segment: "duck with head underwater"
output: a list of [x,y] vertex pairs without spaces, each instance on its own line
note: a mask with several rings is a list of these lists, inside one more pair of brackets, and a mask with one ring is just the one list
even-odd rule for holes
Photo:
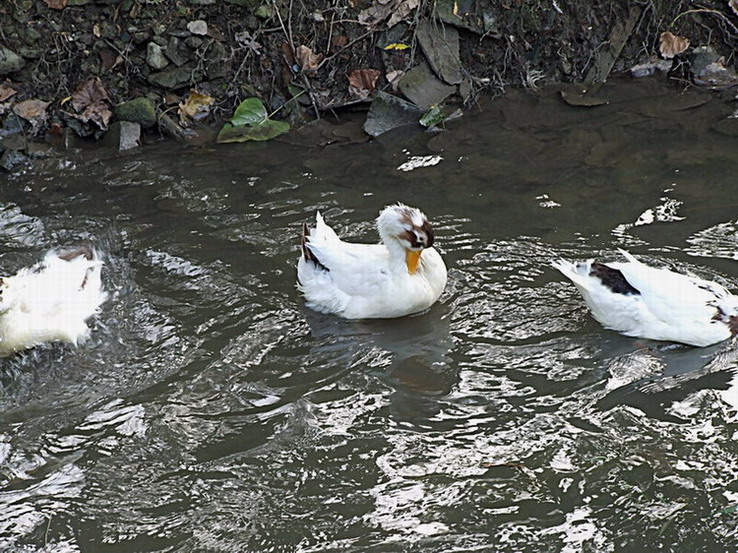
[[376,221],[377,230],[381,240],[381,244],[361,244],[342,241],[324,221],[320,213],[316,213],[316,224],[313,229],[303,224],[302,250],[297,269],[299,289],[307,301],[306,306],[320,312],[334,314],[350,319],[383,318],[394,318],[421,312],[435,303],[445,288],[447,277],[447,269],[438,251],[433,248],[434,240],[433,229],[426,216],[418,209],[398,203],[382,210]]
[[97,313],[108,296],[102,288],[101,277],[102,262],[93,248],[87,245],[71,250],[52,250],[46,253],[42,261],[20,270],[13,276],[0,278],[0,358],[48,342],[68,342],[76,345],[88,337],[89,331],[87,320]]

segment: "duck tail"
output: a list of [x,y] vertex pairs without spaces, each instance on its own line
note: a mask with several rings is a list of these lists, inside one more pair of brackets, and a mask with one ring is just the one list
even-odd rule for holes
[[302,224],[301,246],[302,254],[305,260],[313,263],[322,270],[329,271],[327,267],[321,263],[317,256],[312,251],[309,246],[311,230],[307,222]]

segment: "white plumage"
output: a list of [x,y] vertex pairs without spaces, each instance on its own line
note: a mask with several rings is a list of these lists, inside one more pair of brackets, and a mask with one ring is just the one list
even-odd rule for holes
[[578,263],[561,260],[554,262],[554,266],[575,284],[596,320],[606,328],[618,331],[628,336],[683,343],[695,346],[707,346],[728,339],[738,331],[738,299],[718,284],[695,276],[680,274],[664,268],[654,268],[644,264],[627,252],[620,250],[626,261],[599,263],[590,260]]
[[102,289],[101,278],[102,263],[92,248],[83,247],[72,251],[49,251],[39,263],[22,269],[12,276],[0,278],[0,356],[4,356],[48,342],[68,342],[76,345],[89,335],[87,320],[98,312],[107,295]]
[[378,318],[395,318],[423,311],[436,302],[445,288],[447,277],[446,267],[439,253],[432,247],[434,238],[432,228],[425,215],[418,209],[399,204],[385,207],[375,222],[382,244],[356,244],[342,241],[324,221],[320,213],[316,213],[316,225],[311,230],[304,224],[301,256],[298,262],[298,287],[307,301],[307,306],[320,312],[336,314],[349,319]]

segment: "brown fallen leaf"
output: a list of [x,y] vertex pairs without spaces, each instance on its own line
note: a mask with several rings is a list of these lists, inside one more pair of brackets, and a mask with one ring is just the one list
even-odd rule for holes
[[49,103],[36,99],[29,99],[15,104],[12,109],[15,114],[29,122],[32,127],[32,134],[35,134],[45,122],[47,117],[46,109]]
[[686,38],[675,35],[668,31],[666,31],[660,34],[660,52],[663,57],[667,59],[670,59],[686,50],[690,46],[690,41]]
[[391,27],[408,16],[419,4],[419,0],[375,0],[374,4],[370,7],[361,11],[358,16],[359,23],[368,27],[376,27],[389,18],[386,26]]
[[67,4],[67,0],[44,0],[45,3],[49,8],[57,10],[61,10],[65,8]]
[[315,71],[323,58],[323,54],[320,53],[316,54],[307,46],[301,45],[296,49],[295,56],[303,72],[311,71]]
[[109,122],[112,117],[112,111],[109,109],[110,99],[99,76],[89,79],[79,86],[71,98],[72,105],[78,113],[74,116],[84,122],[93,122],[100,128],[104,130],[107,129]]
[[397,93],[400,79],[405,75],[405,71],[401,70],[395,70],[388,72],[385,76],[388,82],[391,86],[393,91]]
[[16,90],[7,85],[3,84],[4,85],[0,85],[0,102],[3,102],[17,93]]
[[191,121],[197,121],[206,117],[210,112],[210,106],[215,102],[214,98],[192,89],[184,102],[179,103],[178,111],[180,118],[180,124],[187,127]]
[[376,84],[381,72],[375,69],[360,69],[353,71],[347,75],[349,83],[349,93],[361,99],[367,99],[372,92],[376,89]]

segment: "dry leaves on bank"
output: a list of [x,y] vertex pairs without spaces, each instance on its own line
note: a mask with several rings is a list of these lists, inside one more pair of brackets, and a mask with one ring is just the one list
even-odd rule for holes
[[202,120],[210,114],[210,107],[215,101],[213,97],[200,93],[196,90],[192,89],[184,102],[179,103],[178,110],[181,125],[185,126],[189,126],[190,122]]
[[663,57],[667,59],[670,59],[686,50],[690,46],[690,41],[686,38],[675,35],[668,31],[666,31],[660,34],[660,52]]
[[323,54],[320,53],[316,54],[308,47],[301,44],[295,51],[295,58],[300,67],[303,72],[315,71],[318,67],[323,58]]
[[4,85],[0,85],[0,102],[3,102],[17,93],[17,91],[11,87],[3,84]]
[[355,70],[348,74],[347,76],[349,83],[349,92],[351,95],[363,100],[368,98],[371,93],[374,92],[380,73],[378,70],[372,69],[362,69],[358,70]]
[[408,17],[419,5],[419,0],[375,0],[374,4],[370,7],[361,11],[358,16],[359,23],[369,27],[374,27],[379,25],[383,22],[388,19],[387,26],[391,27]]
[[44,0],[44,2],[49,8],[57,10],[61,10],[65,8],[68,0]]
[[73,116],[85,123],[92,121],[102,130],[106,130],[113,114],[109,107],[110,103],[110,99],[99,77],[94,77],[81,84],[71,97],[71,103],[77,113]]
[[49,103],[36,99],[30,99],[18,103],[13,106],[13,112],[30,123],[32,127],[31,132],[34,136],[40,128],[45,124],[48,115],[46,109]]

